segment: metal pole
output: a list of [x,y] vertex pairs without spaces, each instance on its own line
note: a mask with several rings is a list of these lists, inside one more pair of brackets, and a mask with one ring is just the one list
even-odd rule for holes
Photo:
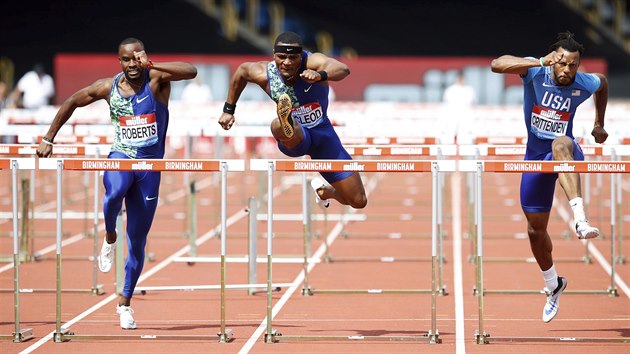
[[438,222],[439,222],[438,212],[439,208],[439,168],[437,162],[433,162],[432,165],[432,270],[431,293],[431,329],[429,333],[429,341],[432,345],[440,342],[436,321],[437,313],[437,294],[442,289],[438,289],[436,285],[436,271],[438,252],[437,248],[439,228]]
[[308,185],[306,173],[304,172],[302,175],[302,190],[303,232],[304,258],[303,269],[304,275],[304,279],[302,291],[302,295],[312,295],[312,289],[310,289],[308,278],[308,259],[310,256],[310,243],[311,239],[310,230],[310,223],[311,215],[310,200],[308,190]]
[[269,161],[267,173],[268,178],[267,181],[267,324],[265,338],[265,343],[273,343],[275,340],[272,328],[272,246],[273,232],[272,228],[273,216],[273,180],[274,162]]
[[[99,171],[94,171],[93,174],[94,189],[93,208],[94,213],[93,216],[93,282],[93,286],[92,291],[93,295],[101,295],[100,287],[101,288],[98,284],[98,257],[99,253],[98,246],[99,241],[98,234],[99,199]],[[101,157],[100,156],[100,150],[97,146],[95,156],[97,158]]]
[[614,173],[610,175],[610,180],[611,182],[610,187],[611,213],[610,211],[611,233],[610,235],[611,239],[611,267],[610,286],[608,290],[610,296],[617,296],[617,291],[614,280],[615,274],[615,266],[616,262],[615,258],[616,254],[616,239],[615,235],[616,211],[616,190],[615,186],[616,176]]
[[14,343],[19,341],[15,336],[20,333],[20,316],[19,287],[19,267],[20,263],[19,254],[20,250],[19,248],[18,207],[18,189],[17,184],[18,162],[14,159],[12,162],[12,196],[13,218],[13,251],[14,255],[13,259],[14,263],[14,304],[15,330],[13,339]]
[[61,276],[61,254],[62,222],[62,203],[63,195],[62,182],[63,160],[57,160],[57,198],[56,205],[57,209],[56,240],[56,272],[56,322],[55,341],[57,342],[62,341],[61,318],[61,283],[62,285]]
[[484,295],[483,280],[483,256],[482,233],[482,179],[483,163],[478,161],[477,166],[477,171],[476,206],[477,204],[476,212],[477,234],[477,272],[478,282],[477,286],[478,306],[479,327],[476,336],[476,340],[477,344],[488,344],[487,335],[484,330],[483,310],[484,306],[483,299]]
[[226,245],[227,231],[226,233],[227,223],[226,221],[227,217],[226,205],[227,195],[227,163],[223,160],[221,163],[221,236],[221,323],[220,343],[228,343],[231,339],[231,331],[226,331],[225,320],[226,299],[225,294],[226,272]]
[[[249,215],[248,230],[248,276],[249,284],[257,284],[257,206],[258,208],[256,197],[248,197],[248,211]],[[256,288],[249,288],[248,292],[250,296],[256,293]]]

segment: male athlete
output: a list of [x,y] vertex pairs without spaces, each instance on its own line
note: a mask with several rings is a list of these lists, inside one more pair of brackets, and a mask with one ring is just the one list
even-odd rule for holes
[[[110,107],[110,115],[115,131],[114,143],[108,158],[117,159],[159,159],[164,157],[166,133],[169,119],[168,103],[171,87],[170,82],[194,78],[198,72],[195,67],[187,63],[179,62],[155,63],[149,60],[141,41],[134,38],[127,38],[119,44],[118,53],[122,71],[114,77],[101,79],[78,91],[66,100],[61,106],[37,150],[38,157],[49,157],[52,153],[53,141],[60,128],[69,119],[76,108],[85,106],[101,99],[107,100]],[[160,172],[105,171],[103,181],[105,186],[104,205],[103,209],[106,228],[106,235],[98,261],[100,271],[110,272],[113,261],[117,236],[116,220],[124,198],[127,212],[127,233],[128,256],[126,261],[124,287],[117,306],[117,312],[120,316],[120,324],[123,329],[136,329],[136,323],[132,315],[133,311],[129,304],[144,264],[146,240],[158,203]]]
[[[584,160],[583,153],[572,133],[574,115],[578,106],[593,94],[595,99],[596,116],[591,134],[597,143],[602,143],[607,139],[608,135],[604,128],[604,119],[608,96],[608,85],[606,77],[601,74],[591,74],[578,72],[583,46],[575,40],[572,32],[558,33],[557,41],[551,45],[551,52],[545,56],[538,59],[529,57],[523,58],[505,55],[493,60],[491,66],[494,73],[520,74],[524,87],[524,106],[525,122],[528,133],[525,160],[557,160],[561,161]],[[543,310],[542,320],[549,323],[555,316],[559,308],[559,297],[567,286],[566,278],[558,276],[552,259],[552,244],[547,229],[553,198],[556,178],[558,179],[568,199],[573,212],[577,237],[581,239],[589,239],[599,236],[599,229],[590,226],[585,215],[581,193],[580,176],[576,173],[545,174],[541,173],[523,173],[521,183],[520,193],[521,205],[528,223],[528,232],[531,248],[544,277],[547,300]]]
[[[257,84],[277,103],[278,118],[272,119],[271,130],[280,150],[286,155],[292,157],[310,155],[312,159],[352,159],[343,147],[327,115],[329,86],[327,81],[338,81],[344,79],[351,72],[346,65],[321,53],[313,53],[303,50],[301,37],[294,32],[284,32],[275,39],[273,61],[247,62],[241,64],[232,77],[227,97],[219,123],[226,130],[230,129],[235,121],[234,115],[237,102],[248,81]],[[315,191],[318,204],[322,207],[328,207],[331,198],[344,205],[349,205],[357,209],[364,208],[368,202],[359,173],[350,172],[321,172],[322,177],[331,185],[327,185],[318,178],[312,179],[311,184]]]

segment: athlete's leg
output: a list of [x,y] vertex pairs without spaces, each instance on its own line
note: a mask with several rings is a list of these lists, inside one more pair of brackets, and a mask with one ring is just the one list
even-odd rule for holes
[[527,230],[529,238],[531,250],[541,270],[548,270],[553,264],[553,259],[552,254],[553,246],[549,235],[547,231],[547,228],[550,212],[540,212],[534,213],[524,212],[527,220]]
[[302,129],[300,125],[292,119],[293,123],[294,131],[292,137],[288,138],[283,131],[282,127],[278,118],[275,118],[271,124],[271,131],[275,139],[279,141],[283,145],[289,149],[295,148],[304,138],[304,134]]
[[[553,160],[568,161],[574,160],[574,150],[573,139],[563,136],[555,139],[552,143],[552,148]],[[558,173],[558,179],[560,184],[569,200],[571,200],[577,197],[581,197],[581,192],[580,177],[578,173]]]
[[143,268],[145,257],[145,249],[148,233],[150,229],[158,202],[158,198],[160,179],[160,172],[146,172],[143,177],[137,172],[137,181],[129,190],[125,199],[125,203],[127,208],[127,236],[128,254],[125,266],[125,280],[123,290],[119,301],[119,305],[129,306],[132,295]]
[[359,173],[354,172],[348,177],[344,179],[331,183],[331,186],[324,186],[316,191],[319,196],[322,200],[331,199],[331,198],[336,200],[343,205],[349,205],[356,209],[364,208],[367,204],[367,198],[361,178]]
[[123,200],[133,182],[133,173],[125,171],[104,171],[103,182],[105,189],[103,200],[103,209],[106,232],[106,236],[107,242],[111,244],[115,242],[117,237],[116,232],[116,223],[118,215],[122,207]]

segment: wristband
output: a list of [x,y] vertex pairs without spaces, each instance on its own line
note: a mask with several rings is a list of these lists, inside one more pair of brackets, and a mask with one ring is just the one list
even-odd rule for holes
[[540,57],[539,60],[540,66],[542,67],[546,66],[544,64],[544,57]]
[[318,71],[318,74],[319,72],[321,78],[320,81],[326,81],[328,79],[328,75],[327,72],[322,70],[323,71]]
[[42,137],[42,142],[48,145],[49,145],[53,146],[54,145],[53,141],[45,137]]
[[231,104],[227,102],[224,103],[223,111],[224,113],[228,113],[234,115],[236,106],[235,104]]
[[149,70],[151,70],[153,65],[152,61],[150,60],[148,60],[146,64],[146,68]]

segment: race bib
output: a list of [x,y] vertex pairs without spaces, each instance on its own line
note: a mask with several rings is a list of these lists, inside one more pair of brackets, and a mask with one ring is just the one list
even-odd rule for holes
[[145,147],[155,144],[158,140],[158,134],[156,116],[154,112],[149,114],[145,114],[133,116],[125,116],[119,117],[120,129],[120,140],[122,144],[135,147]]
[[293,109],[292,113],[292,117],[299,122],[302,126],[310,128],[315,126],[319,124],[322,119],[323,115],[323,110],[319,103],[315,102],[302,105]]
[[533,134],[542,139],[554,139],[557,137],[566,135],[567,130],[570,118],[570,112],[563,112],[535,105],[532,110],[530,130]]

